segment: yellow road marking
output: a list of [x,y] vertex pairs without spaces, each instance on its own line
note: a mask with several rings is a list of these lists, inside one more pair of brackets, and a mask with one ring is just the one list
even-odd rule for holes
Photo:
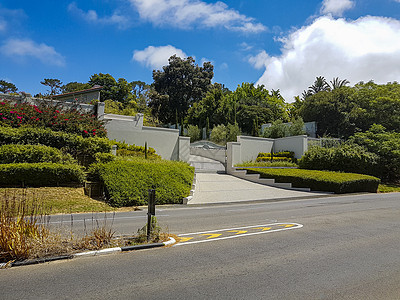
[[236,234],[241,234],[249,232],[247,231],[233,230],[231,231],[227,231],[230,232],[236,232]]
[[204,236],[205,236],[209,235],[210,236],[206,238],[208,239],[217,238],[218,237],[222,235],[223,234],[200,234]]
[[185,242],[190,240],[194,238],[192,237],[186,237],[184,238],[180,237],[179,240],[180,238],[179,242]]
[[270,230],[272,227],[258,227],[254,229],[262,229],[262,231]]
[[292,227],[295,225],[291,224],[285,224],[287,225],[283,224],[285,225],[278,225],[280,226],[284,226],[286,228]]

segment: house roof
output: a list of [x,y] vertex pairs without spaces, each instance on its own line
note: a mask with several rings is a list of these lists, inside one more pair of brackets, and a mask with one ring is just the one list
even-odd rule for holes
[[54,98],[61,98],[63,97],[77,95],[90,93],[95,91],[99,91],[104,87],[96,85],[95,86],[89,89],[88,89],[77,91],[52,96]]

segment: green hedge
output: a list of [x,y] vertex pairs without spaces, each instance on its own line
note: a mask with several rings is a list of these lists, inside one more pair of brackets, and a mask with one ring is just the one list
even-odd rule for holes
[[89,171],[91,179],[96,179],[101,181],[104,185],[106,195],[108,203],[116,207],[138,205],[146,205],[148,197],[148,189],[155,185],[156,190],[156,204],[171,204],[182,203],[182,199],[189,195],[194,175],[194,168],[183,162],[146,160],[137,158],[129,161],[117,160],[109,163],[93,165]]
[[60,149],[76,157],[84,155],[89,156],[93,156],[95,153],[100,152],[106,153],[111,151],[111,143],[108,139],[95,137],[91,138],[84,138],[79,135],[53,131],[49,129],[27,127],[17,128],[6,127],[0,126],[0,145],[11,144],[40,144]]
[[10,144],[0,146],[0,164],[23,163],[39,163],[43,162],[56,163],[74,163],[72,156],[64,153],[58,149],[52,147],[41,145],[32,145]]
[[298,162],[301,169],[316,170],[338,171],[372,175],[374,176],[378,175],[376,171],[378,167],[377,163],[379,158],[376,154],[368,152],[364,147],[354,144],[343,144],[336,147],[326,148],[318,146],[314,146],[309,149]]
[[0,186],[31,186],[35,187],[46,186],[55,186],[73,183],[82,183],[85,178],[84,172],[80,166],[76,164],[65,164],[43,163],[19,163],[15,164],[0,164]]
[[274,179],[278,182],[283,182],[292,183],[292,187],[306,187],[316,191],[325,191],[339,193],[368,192],[376,192],[380,181],[379,179],[371,176],[351,173],[344,173],[324,171],[307,170],[297,169],[259,169],[245,168],[249,174],[260,174],[260,178],[269,178]]
[[260,152],[257,157],[284,157],[288,158],[293,159],[295,155],[295,153],[291,151],[281,151],[283,152],[269,153],[270,152],[266,153]]
[[269,156],[265,157],[259,156],[261,157],[257,157],[256,162],[260,162],[273,161],[271,162],[280,161],[286,161],[291,162],[292,160],[291,158],[285,157],[275,157],[275,156],[273,157]]

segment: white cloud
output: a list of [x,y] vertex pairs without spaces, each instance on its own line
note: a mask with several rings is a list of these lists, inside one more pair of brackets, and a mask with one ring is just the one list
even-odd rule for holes
[[52,47],[42,43],[38,44],[31,40],[27,39],[9,39],[0,47],[0,51],[3,55],[15,58],[33,57],[39,60],[45,64],[60,66],[65,66],[65,58],[60,54]]
[[182,58],[186,58],[187,56],[183,51],[174,47],[170,45],[165,46],[161,46],[157,47],[151,46],[148,47],[143,50],[135,50],[132,59],[141,63],[152,69],[161,69],[163,66],[168,65],[168,60],[171,56],[176,55]]
[[344,11],[348,10],[354,7],[355,3],[351,0],[323,0],[321,11],[322,14],[331,14],[334,16],[342,16]]
[[68,11],[76,15],[77,15],[86,21],[90,23],[108,25],[116,25],[120,29],[125,29],[129,27],[130,26],[130,22],[129,18],[116,11],[114,11],[112,15],[107,17],[99,17],[96,11],[92,10],[90,10],[86,12],[79,8],[77,6],[75,2],[71,2],[68,7]]
[[217,2],[213,4],[198,0],[129,0],[134,7],[138,10],[140,17],[158,26],[167,25],[185,29],[190,28],[197,25],[209,28],[219,27],[223,27],[229,30],[247,33],[258,33],[268,30],[262,23],[257,23],[254,19],[241,14],[235,10],[231,9],[223,2]]
[[282,55],[270,57],[265,51],[249,59],[250,63],[256,67],[265,65],[266,70],[257,83],[263,84],[269,89],[280,89],[286,100],[291,102],[293,96],[299,95],[313,83],[316,76],[323,76],[330,81],[334,76],[349,80],[353,84],[362,81],[374,80],[376,82],[385,83],[389,81],[400,81],[400,31],[400,21],[388,18],[367,16],[354,21],[347,21],[343,19],[336,20],[326,16],[317,19],[310,25],[297,30],[281,40],[283,42]]
[[5,31],[7,26],[7,25],[6,21],[0,18],[0,32]]

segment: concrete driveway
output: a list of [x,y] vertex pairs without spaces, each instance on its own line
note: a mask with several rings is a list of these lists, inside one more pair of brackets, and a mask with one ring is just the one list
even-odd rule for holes
[[324,196],[330,193],[316,192],[307,192],[278,188],[255,183],[226,174],[212,173],[196,173],[196,185],[195,192],[192,199],[188,203],[189,205],[194,204],[202,204],[223,203],[247,201],[280,199],[295,198],[304,198]]

